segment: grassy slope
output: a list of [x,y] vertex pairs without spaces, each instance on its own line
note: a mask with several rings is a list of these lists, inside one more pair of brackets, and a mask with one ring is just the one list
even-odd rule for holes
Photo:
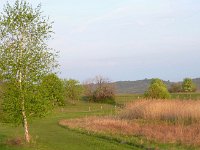
[[[87,103],[79,102],[79,104],[74,106],[70,104],[63,108],[62,113],[60,109],[51,115],[45,118],[39,120],[35,120],[31,125],[31,134],[36,144],[34,144],[30,147],[9,147],[2,144],[7,137],[12,137],[23,136],[22,128],[15,128],[3,125],[0,126],[0,150],[19,150],[17,149],[26,150],[36,149],[41,150],[77,150],[81,149],[88,150],[122,150],[137,149],[132,146],[124,144],[119,143],[94,136],[90,136],[86,134],[83,134],[69,130],[63,128],[58,125],[58,121],[61,119],[83,117],[91,115],[97,115],[110,114],[114,112],[114,107],[110,105],[90,104],[91,111],[89,113],[89,107]],[[101,105],[103,108],[101,111]]]

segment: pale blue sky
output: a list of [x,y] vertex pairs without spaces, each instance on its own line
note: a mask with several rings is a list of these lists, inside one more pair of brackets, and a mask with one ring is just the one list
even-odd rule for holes
[[[122,80],[134,80],[158,77],[165,80],[179,81],[186,77],[200,77],[200,14],[200,0],[109,0],[29,0],[29,2],[35,6],[40,2],[42,5],[43,14],[49,16],[54,22],[54,32],[55,30],[54,40],[50,42],[49,46],[60,51],[60,58],[61,72],[60,76],[64,78],[74,78],[82,81],[96,75],[102,75],[109,78],[113,81]],[[0,10],[2,11],[2,4],[5,4],[6,0],[1,0]],[[7,0],[12,3],[15,0]]]

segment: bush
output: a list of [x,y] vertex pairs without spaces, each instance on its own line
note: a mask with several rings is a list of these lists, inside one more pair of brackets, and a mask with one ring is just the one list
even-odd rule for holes
[[153,79],[148,89],[145,93],[145,97],[147,98],[158,99],[167,99],[171,97],[171,95],[170,95],[166,86],[162,81],[163,80],[157,79]]
[[100,76],[98,76],[93,79],[88,81],[84,84],[85,90],[85,98],[90,101],[104,103],[114,104],[115,102],[115,90],[114,86],[109,80],[104,78]]

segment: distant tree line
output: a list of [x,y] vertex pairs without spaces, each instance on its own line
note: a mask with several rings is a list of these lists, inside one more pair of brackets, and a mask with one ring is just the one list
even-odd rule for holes
[[152,80],[148,89],[144,94],[144,95],[146,98],[159,99],[167,99],[171,98],[171,97],[170,93],[187,92],[185,93],[190,92],[194,92],[196,91],[196,87],[192,80],[193,79],[187,78],[185,78],[182,83],[173,83],[170,87],[168,91],[167,87],[162,80],[158,79],[152,79]]
[[193,82],[191,78],[185,78],[182,83],[175,83],[171,84],[170,89],[169,87],[169,92],[172,93],[187,92],[185,93],[190,92],[195,92],[197,90],[196,86]]

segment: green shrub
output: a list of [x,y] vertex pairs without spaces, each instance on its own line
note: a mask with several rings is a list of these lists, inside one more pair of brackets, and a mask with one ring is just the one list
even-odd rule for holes
[[147,98],[158,99],[167,99],[171,97],[171,95],[170,95],[166,86],[162,81],[163,80],[157,79],[153,79],[148,89],[145,93],[145,97]]

